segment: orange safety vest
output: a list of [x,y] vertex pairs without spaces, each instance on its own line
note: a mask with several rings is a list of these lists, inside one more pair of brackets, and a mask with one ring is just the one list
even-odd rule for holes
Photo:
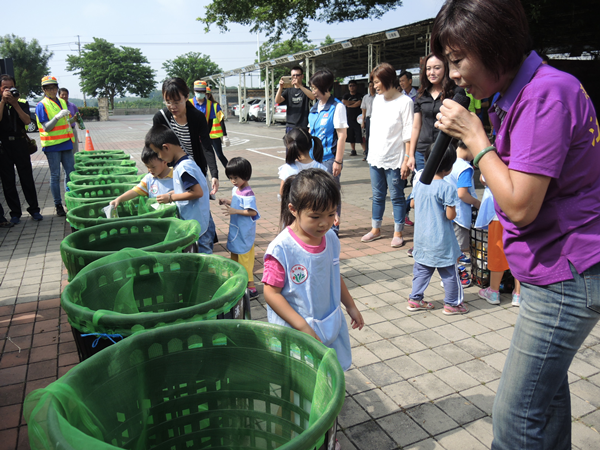
[[[220,124],[223,119],[223,115],[222,111],[217,111],[217,102],[212,102],[205,98],[206,106],[205,115],[207,123],[209,122],[211,107],[214,111],[215,119],[213,122],[209,135],[211,139],[217,139],[221,138],[224,134],[222,128]],[[188,100],[196,107],[195,98]]]
[[[73,131],[66,117],[59,119],[54,128],[50,131],[45,131],[42,124],[37,116],[36,117],[38,126],[40,133],[40,138],[42,147],[47,147],[63,143],[69,139],[75,143]],[[44,97],[41,102],[44,106],[47,115],[50,120],[63,109],[67,109],[66,103],[63,99],[58,98],[62,107],[61,108],[53,101],[46,97]]]

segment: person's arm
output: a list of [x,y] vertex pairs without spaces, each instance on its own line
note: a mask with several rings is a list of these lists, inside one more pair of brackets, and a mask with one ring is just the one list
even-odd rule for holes
[[473,197],[470,193],[468,187],[461,187],[457,189],[459,199],[464,202],[473,206],[477,209],[481,208],[480,207],[480,203],[482,203],[478,199]]
[[400,110],[402,125],[402,129],[401,133],[405,148],[403,160],[401,163],[401,179],[407,179],[412,169],[408,165],[409,154],[411,146],[411,141],[414,118],[414,106],[412,101],[406,95],[402,99],[406,99]]
[[362,108],[362,102],[361,104],[361,108],[363,119],[361,124],[361,128],[365,128],[366,122],[366,108]]
[[333,168],[332,171],[334,176],[339,176],[342,170],[345,147],[347,136],[347,128],[337,128],[336,130],[338,139],[336,149],[336,154],[334,158]]
[[453,220],[456,218],[456,208],[453,206],[446,206],[446,212],[445,212],[447,219],[452,221]]
[[283,193],[283,188],[285,181],[286,180],[282,180],[280,184],[279,195],[281,196]]
[[201,147],[207,163],[208,168],[212,178],[210,194],[214,195],[218,190],[219,187],[218,172],[215,153],[210,138],[208,125],[204,114],[200,113],[193,105],[188,102],[189,106],[187,107],[188,121],[191,113],[197,118],[199,126],[199,138],[201,142]]
[[224,204],[222,210],[223,208],[223,214],[226,215],[239,215],[249,217],[253,217],[257,215],[257,211],[250,209],[239,209],[231,208],[230,202],[229,204]]
[[204,194],[200,184],[195,184],[189,189],[183,193],[175,194],[177,193],[171,193],[158,195],[156,198],[158,203],[170,203],[178,201],[187,201],[196,199],[201,198]]
[[133,199],[139,196],[139,194],[133,189],[131,189],[120,196],[118,197],[114,200],[110,202],[110,205],[116,207],[122,202]]
[[311,90],[301,84],[299,84],[298,87],[311,101],[316,99],[316,94],[311,91]]
[[264,284],[264,295],[266,303],[272,308],[274,312],[293,328],[299,331],[305,332],[320,341],[319,337],[302,316],[295,311],[281,293],[282,289],[268,284]]
[[23,125],[29,125],[31,122],[31,118],[29,112],[29,105],[27,102],[23,103],[21,102],[17,102],[18,106],[14,106],[15,110],[18,114],[19,119],[25,124]]
[[349,107],[354,108],[359,108],[361,106],[362,100],[357,100],[353,102],[349,102]]
[[410,145],[407,164],[410,169],[414,171],[416,168],[415,154],[418,141],[421,129],[422,123],[422,112],[415,112],[413,119],[413,124],[411,136]]
[[[547,176],[521,172],[510,169],[500,158],[496,152],[487,152],[479,162],[479,167],[499,207],[512,223],[519,227],[524,227],[533,222],[538,215],[545,197],[551,178]],[[443,132],[463,141],[474,157],[484,149],[491,145],[480,119],[452,100],[445,99],[436,120],[435,126]]]
[[277,92],[275,98],[275,102],[277,103],[281,103],[285,102],[285,98],[282,96],[284,80],[281,77],[280,79]]
[[358,328],[360,331],[364,326],[364,320],[361,313],[356,306],[354,301],[346,286],[342,276],[340,276],[341,290],[341,302],[345,307],[347,312],[351,319],[351,327],[354,329]]

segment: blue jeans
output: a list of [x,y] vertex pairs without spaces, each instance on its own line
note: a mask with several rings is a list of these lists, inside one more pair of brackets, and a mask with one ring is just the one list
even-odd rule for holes
[[581,274],[571,267],[574,279],[545,286],[538,286],[522,283],[522,300],[511,343],[493,407],[493,420],[494,440],[491,446],[493,450],[571,449],[571,416],[570,397],[567,372],[574,356],[581,345],[600,318],[600,262]]
[[211,214],[209,217],[209,221],[208,228],[204,234],[198,239],[198,253],[209,254],[213,253],[214,240],[216,232],[216,227]]
[[55,206],[62,205],[62,201],[60,189],[60,177],[61,173],[60,166],[62,164],[65,174],[65,190],[67,190],[66,185],[70,180],[70,174],[74,169],[74,158],[72,149],[59,151],[51,151],[45,152],[48,162],[50,170],[50,188],[53,198]]
[[[322,163],[326,168],[327,172],[333,175],[333,168],[335,157],[331,159]],[[338,206],[337,210],[337,214],[341,221],[341,202]],[[334,177],[334,178],[339,188],[340,186],[340,176]],[[337,234],[339,231],[339,226],[334,225],[332,228]]]
[[401,178],[400,169],[384,169],[370,166],[370,171],[372,190],[372,228],[381,228],[385,206],[387,192],[389,187],[391,200],[393,208],[394,222],[394,232],[401,232],[404,228],[406,209],[406,202],[404,192],[406,181]]
[[424,153],[417,151],[415,151],[415,157],[416,171],[422,170],[425,166],[425,162]]

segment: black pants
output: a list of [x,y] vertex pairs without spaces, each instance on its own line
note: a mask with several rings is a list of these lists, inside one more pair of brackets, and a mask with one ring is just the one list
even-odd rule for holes
[[11,217],[21,217],[22,213],[21,206],[16,184],[15,169],[15,165],[17,170],[22,190],[29,207],[27,210],[31,215],[40,211],[38,204],[37,194],[32,171],[30,156],[28,152],[27,142],[23,139],[10,140],[2,136],[2,145],[0,149],[0,177],[6,201],[9,208]]

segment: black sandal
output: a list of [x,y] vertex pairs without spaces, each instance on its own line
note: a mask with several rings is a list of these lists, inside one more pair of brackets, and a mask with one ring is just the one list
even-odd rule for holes
[[14,224],[8,221],[2,221],[4,222],[0,222],[0,228],[10,228],[14,226]]

